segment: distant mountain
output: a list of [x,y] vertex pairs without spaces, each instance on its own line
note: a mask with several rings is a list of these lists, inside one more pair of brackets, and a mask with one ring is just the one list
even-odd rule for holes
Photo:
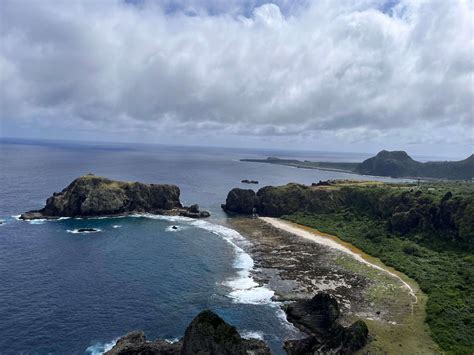
[[474,154],[464,160],[458,161],[450,161],[420,162],[413,159],[404,151],[390,151],[382,150],[375,156],[360,163],[328,162],[322,162],[302,161],[290,159],[281,159],[273,157],[265,159],[242,159],[241,161],[257,162],[291,166],[301,168],[344,171],[367,175],[398,177],[411,177],[465,180],[471,180],[474,176]]
[[383,150],[374,157],[367,159],[357,166],[355,171],[361,174],[372,175],[398,177],[426,177],[435,178],[458,179],[471,179],[474,175],[474,154],[466,159],[461,161],[428,162],[424,163],[413,160],[405,151],[389,151]]

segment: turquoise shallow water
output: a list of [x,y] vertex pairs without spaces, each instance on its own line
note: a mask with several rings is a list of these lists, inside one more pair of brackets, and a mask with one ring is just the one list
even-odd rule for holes
[[[2,142],[0,146],[0,218],[6,222],[0,226],[0,346],[2,353],[99,353],[116,338],[131,330],[143,329],[149,338],[161,337],[172,339],[182,336],[186,326],[197,313],[206,308],[212,309],[247,335],[260,337],[269,342],[275,353],[280,353],[283,339],[296,336],[297,332],[284,321],[279,307],[270,301],[271,290],[253,283],[251,276],[252,260],[245,251],[248,243],[236,232],[224,227],[227,216],[219,209],[228,191],[246,178],[260,180],[260,185],[281,184],[291,181],[307,183],[329,178],[354,178],[349,174],[298,169],[280,166],[238,162],[239,158],[275,155],[309,159],[346,160],[362,160],[365,156],[347,155],[328,156],[323,153],[294,153],[153,146],[68,144],[40,142]],[[76,177],[90,172],[120,180],[178,184],[182,192],[182,200],[185,204],[196,203],[211,211],[212,217],[206,221],[137,216],[133,217],[83,220],[71,219],[31,223],[17,220],[13,217],[24,211],[41,207],[48,196],[64,187]],[[98,233],[79,234],[74,231],[82,226],[101,229]]]

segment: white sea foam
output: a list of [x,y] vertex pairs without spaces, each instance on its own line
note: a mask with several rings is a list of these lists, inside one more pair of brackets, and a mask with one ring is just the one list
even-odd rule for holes
[[277,308],[276,311],[276,315],[280,322],[282,324],[289,330],[295,333],[295,334],[299,333],[299,330],[291,323],[287,320],[287,316],[285,312],[281,307],[281,303],[279,303]]
[[43,224],[47,221],[49,220],[45,219],[35,219],[33,220],[28,220],[26,221],[30,224],[36,225]]
[[257,331],[246,331],[244,330],[241,334],[242,338],[247,339],[253,339],[264,340],[264,336],[263,332]]
[[198,220],[186,217],[178,216],[169,216],[146,214],[135,214],[130,217],[147,218],[189,224],[193,226],[210,232],[222,238],[233,247],[235,254],[235,258],[233,264],[234,268],[237,269],[237,276],[224,282],[224,285],[232,289],[228,296],[236,303],[253,304],[268,304],[272,303],[273,291],[263,286],[258,285],[251,276],[251,272],[254,266],[254,262],[250,255],[244,251],[242,247],[250,244],[241,234],[234,230],[229,228],[202,220]]
[[12,215],[11,217],[17,220],[18,221],[20,221],[21,214],[17,215]]
[[168,338],[163,340],[166,341],[166,342],[171,344],[176,343],[181,339],[179,338]]
[[184,229],[182,226],[181,226],[171,225],[173,226],[168,226],[166,229],[167,232],[177,232]]
[[274,292],[266,287],[258,285],[251,276],[251,272],[254,266],[254,262],[250,255],[243,250],[241,246],[249,245],[249,243],[241,234],[234,230],[226,227],[214,224],[201,220],[194,220],[191,224],[199,228],[204,229],[223,238],[233,247],[236,255],[233,266],[238,270],[237,276],[224,282],[224,285],[232,289],[229,295],[236,303],[253,304],[267,304],[272,303],[272,299]]
[[121,225],[113,225],[112,228],[117,229],[117,228],[121,228]]
[[82,234],[97,233],[103,231],[100,229],[98,229],[96,227],[94,231],[79,231],[79,229],[69,230],[67,230],[68,233],[77,234]]
[[85,352],[91,355],[101,355],[106,352],[112,349],[113,347],[116,343],[118,339],[118,338],[106,343],[97,343],[90,346],[85,350]]

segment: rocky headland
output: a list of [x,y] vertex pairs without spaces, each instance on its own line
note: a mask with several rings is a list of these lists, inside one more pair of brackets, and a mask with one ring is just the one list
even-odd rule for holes
[[158,184],[148,184],[137,182],[128,182],[116,181],[90,174],[78,178],[60,192],[56,192],[47,199],[45,207],[39,210],[30,211],[22,214],[20,218],[25,220],[38,219],[54,219],[62,217],[78,217],[82,218],[104,216],[122,216],[137,213],[147,213],[165,215],[176,215],[194,218],[202,218],[210,216],[208,211],[200,211],[198,205],[187,207],[183,206],[180,201],[180,188],[174,185]]
[[241,337],[236,328],[228,324],[216,314],[209,310],[205,310],[198,314],[186,329],[184,337],[180,340],[174,343],[163,340],[147,341],[143,331],[136,331],[128,334],[118,340],[113,348],[104,354],[107,355],[129,355],[136,354],[159,355],[193,355],[197,354],[220,355],[269,355],[270,351],[267,345],[263,341],[254,339],[245,339]]
[[[462,187],[454,184],[441,185],[437,187],[429,187],[422,189],[412,184],[386,184],[374,182],[354,181],[346,181],[330,182],[320,182],[311,186],[293,183],[282,186],[266,186],[261,188],[256,192],[251,189],[234,188],[227,194],[226,203],[221,206],[226,212],[249,215],[256,212],[259,216],[279,217],[296,213],[317,214],[328,214],[348,211],[366,215],[385,221],[389,230],[401,234],[416,232],[444,232],[447,237],[452,238],[456,242],[470,244],[474,243],[471,237],[474,222],[472,186]],[[467,193],[462,193],[461,189],[465,189]],[[459,193],[453,194],[456,189]]]

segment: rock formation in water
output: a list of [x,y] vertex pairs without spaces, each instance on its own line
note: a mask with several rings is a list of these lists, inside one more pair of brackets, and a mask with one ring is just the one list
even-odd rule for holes
[[301,300],[288,305],[285,309],[288,321],[292,323],[301,330],[308,334],[308,337],[300,340],[294,340],[286,341],[284,347],[289,355],[314,354],[351,354],[362,348],[366,344],[368,337],[368,329],[366,325],[363,321],[359,320],[348,327],[344,327],[337,322],[340,314],[338,304],[335,298],[328,294],[324,293],[319,293],[309,300]]
[[193,355],[197,354],[218,355],[269,355],[270,351],[266,344],[262,341],[253,339],[243,339],[239,334],[235,327],[228,324],[212,311],[207,310],[200,313],[190,324],[187,328],[183,339],[175,343],[171,343],[161,340],[151,341],[147,341],[142,331],[137,331],[130,333],[119,339],[114,347],[109,351],[104,355],[127,355],[136,354],[159,355]]
[[198,206],[183,207],[180,201],[180,189],[174,185],[163,185],[116,181],[90,174],[75,179],[72,183],[59,193],[55,193],[47,199],[45,207],[40,210],[26,212],[21,215],[20,219],[39,219],[43,218],[50,219],[62,217],[81,217],[114,216],[136,213],[147,213],[167,215],[178,215],[195,218],[209,217],[209,213],[205,211],[200,211]]

